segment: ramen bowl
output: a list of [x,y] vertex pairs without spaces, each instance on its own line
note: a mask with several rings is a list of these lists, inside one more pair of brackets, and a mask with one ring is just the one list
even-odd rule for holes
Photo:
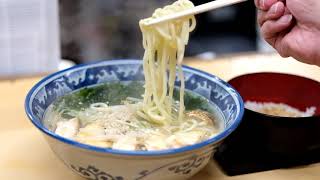
[[[200,143],[175,149],[162,150],[156,151],[128,151],[97,147],[84,144],[68,139],[62,137],[48,130],[42,123],[45,111],[52,102],[59,97],[84,87],[90,86],[102,83],[113,82],[143,81],[144,79],[142,64],[142,60],[110,60],[91,64],[79,65],[53,74],[43,79],[32,88],[26,97],[25,106],[26,113],[33,124],[41,131],[52,150],[63,163],[74,172],[85,178],[94,179],[113,179],[117,180],[128,179],[156,179],[158,180],[185,179],[189,178],[202,169],[210,160],[216,147],[220,143],[232,132],[236,129],[242,118],[244,110],[243,102],[240,96],[231,86],[214,76],[198,70],[188,67],[184,67],[186,89],[204,97],[209,101],[215,104],[224,116],[223,120],[224,130],[215,136]],[[176,83],[181,83],[177,78]]]
[[226,139],[217,152],[216,157],[220,165],[223,166],[227,173],[232,175],[294,166],[308,164],[320,161],[320,132],[320,83],[307,78],[294,75],[279,73],[259,73],[247,74],[233,78],[229,82],[240,94],[246,103],[248,101],[262,103],[282,103],[301,111],[306,111],[307,108],[314,107],[316,108],[313,116],[307,117],[287,117],[276,115],[270,115],[258,112],[252,109],[245,108],[244,118],[241,124],[233,134]]

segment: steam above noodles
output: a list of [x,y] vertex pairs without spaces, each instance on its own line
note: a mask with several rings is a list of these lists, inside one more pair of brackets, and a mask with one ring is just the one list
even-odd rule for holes
[[179,122],[183,119],[184,109],[185,111],[184,102],[184,90],[185,86],[184,81],[184,77],[181,66],[182,61],[184,56],[185,46],[188,42],[189,38],[189,33],[194,30],[196,23],[194,16],[187,17],[169,22],[151,26],[145,25],[151,20],[168,15],[194,7],[194,5],[188,0],[179,0],[171,5],[167,6],[162,9],[157,9],[151,17],[140,21],[140,26],[143,37],[143,46],[145,50],[143,59],[143,63],[145,78],[145,89],[143,107],[138,113],[143,118],[158,124],[168,124],[172,121],[178,119],[172,113],[174,84],[176,76],[176,66],[178,66],[178,76],[181,82],[180,89],[180,98],[178,118]]

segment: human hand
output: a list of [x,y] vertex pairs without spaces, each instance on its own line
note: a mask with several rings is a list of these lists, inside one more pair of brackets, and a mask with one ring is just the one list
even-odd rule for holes
[[255,0],[255,3],[258,9],[258,21],[262,35],[268,43],[274,47],[278,51],[281,56],[286,57],[290,56],[305,63],[319,65],[320,66],[320,0]]

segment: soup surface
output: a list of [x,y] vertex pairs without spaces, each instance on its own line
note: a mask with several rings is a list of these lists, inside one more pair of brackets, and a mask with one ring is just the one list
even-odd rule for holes
[[[142,107],[142,99],[141,95],[144,91],[143,82],[128,82],[126,83],[110,83],[84,88],[61,97],[51,104],[45,114],[44,125],[50,130],[61,136],[86,144],[101,147],[125,150],[161,150],[181,147],[198,143],[216,135],[224,128],[222,114],[216,106],[201,96],[186,90],[185,92],[184,99],[186,110],[182,120],[176,119],[167,124],[160,124],[142,118],[137,114]],[[172,103],[173,114],[176,118],[179,112],[179,89],[174,89],[174,96],[175,102]]]

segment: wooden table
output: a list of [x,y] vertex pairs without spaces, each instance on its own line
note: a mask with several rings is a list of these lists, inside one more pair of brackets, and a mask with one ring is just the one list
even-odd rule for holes
[[[68,170],[53,154],[39,131],[30,123],[25,114],[24,109],[24,100],[27,92],[40,78],[31,78],[15,80],[0,81],[0,112],[1,116],[0,135],[1,148],[0,149],[0,179],[7,180],[77,180],[81,179]],[[186,59],[185,64],[198,68],[216,75],[227,81],[237,75],[253,72],[267,71],[272,72],[282,72],[296,74],[304,76],[320,81],[320,67],[307,65],[299,63],[292,59],[283,59],[274,54],[259,55],[255,54],[244,54],[217,58],[212,60]],[[231,177],[225,176],[212,160],[207,167],[193,178],[195,180],[292,180],[320,180],[320,164],[315,164],[307,166],[288,169],[282,169],[245,175]]]

